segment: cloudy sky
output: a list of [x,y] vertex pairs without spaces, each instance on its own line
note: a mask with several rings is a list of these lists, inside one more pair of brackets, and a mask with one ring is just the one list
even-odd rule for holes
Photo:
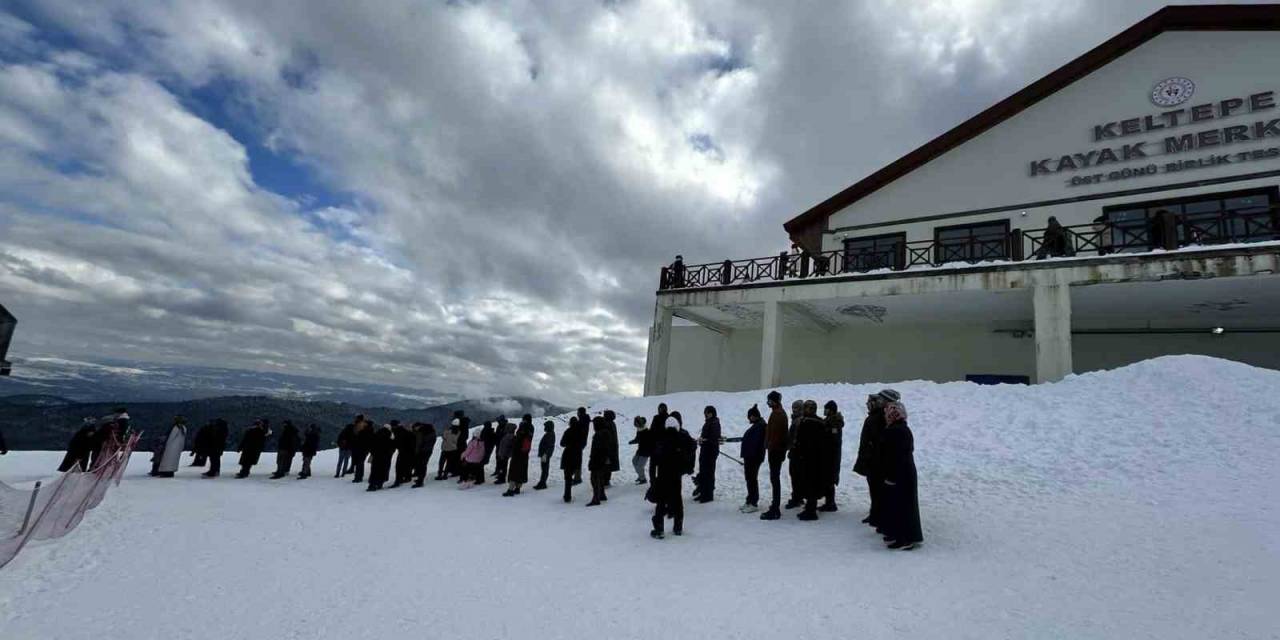
[[679,252],[692,262],[770,255],[787,247],[782,222],[1118,32],[1161,6],[1151,1],[872,0],[810,3],[647,0],[588,2],[153,0],[8,0],[0,5],[0,301],[21,319],[11,354],[204,364],[395,383],[465,394],[526,393],[558,400],[640,391],[659,266]]

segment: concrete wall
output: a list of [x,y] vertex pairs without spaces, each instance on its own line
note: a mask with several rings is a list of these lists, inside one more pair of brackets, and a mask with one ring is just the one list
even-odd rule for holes
[[[842,328],[827,334],[793,329],[785,332],[782,378],[785,385],[819,382],[891,382],[920,379],[942,382],[962,380],[969,374],[1022,375],[1035,380],[1035,347],[1033,338],[994,332],[990,327],[917,326],[897,328]],[[1076,373],[1113,368],[1161,355],[1194,354],[1213,356],[1280,370],[1280,334],[1232,334],[1220,335],[1073,335],[1073,355]],[[717,390],[738,391],[759,388],[761,330],[733,331],[728,340],[711,331],[695,327],[679,327],[673,333],[668,392]]]
[[[1166,156],[1162,155],[1164,137],[1280,118],[1280,107],[1251,112],[1247,107],[1231,116],[1100,142],[1093,139],[1093,126],[1168,111],[1149,102],[1154,83],[1172,76],[1187,77],[1197,83],[1194,95],[1182,108],[1275,90],[1280,103],[1280,77],[1275,73],[1273,61],[1280,58],[1280,32],[1170,32],[1159,36],[1103,68],[830,217],[828,229],[969,210],[1043,201],[1280,169],[1280,157],[1082,186],[1068,186],[1069,177],[1206,156],[1280,147],[1280,138],[1273,137]],[[1272,178],[1041,208],[986,214],[913,225],[898,225],[848,232],[849,237],[906,231],[909,241],[932,239],[934,227],[1008,218],[1013,228],[1043,228],[1051,214],[1067,225],[1089,223],[1106,205],[1275,185],[1279,182]],[[1101,168],[1030,177],[1030,161],[1146,140],[1149,159],[1109,164]],[[839,249],[842,239],[830,233],[824,237],[824,250]]]

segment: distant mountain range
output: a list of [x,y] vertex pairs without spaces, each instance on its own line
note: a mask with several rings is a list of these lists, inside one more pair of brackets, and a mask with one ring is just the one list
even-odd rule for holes
[[[537,399],[517,397],[499,397],[465,400],[427,408],[369,407],[347,403],[258,396],[236,396],[198,399],[175,402],[139,402],[83,403],[56,396],[33,394],[0,397],[0,428],[12,449],[61,450],[84,418],[107,415],[117,406],[127,407],[134,428],[145,432],[143,446],[149,446],[166,434],[174,416],[181,415],[187,419],[189,443],[198,428],[214,418],[225,418],[231,426],[230,447],[234,448],[243,430],[259,417],[270,418],[273,432],[278,434],[283,420],[291,420],[300,428],[314,422],[322,428],[322,446],[331,446],[339,430],[361,412],[379,424],[394,419],[409,423],[419,421],[433,423],[439,428],[449,422],[455,410],[462,410],[476,423],[504,415],[516,422],[525,412],[538,417],[565,413],[570,410]],[[268,448],[273,449],[274,437],[268,440]]]
[[433,390],[289,374],[206,367],[113,361],[88,362],[46,357],[10,357],[14,364],[12,376],[0,378],[0,428],[12,449],[62,449],[85,417],[104,416],[117,406],[127,406],[135,428],[146,432],[148,440],[166,433],[174,415],[186,417],[190,436],[210,419],[225,418],[231,426],[230,445],[235,446],[241,432],[257,417],[269,418],[277,434],[282,420],[289,419],[301,428],[313,422],[322,428],[325,447],[355,415],[363,413],[375,421],[430,422],[442,427],[460,409],[477,422],[505,415],[515,421],[526,412],[535,416],[562,414],[569,410],[536,398],[500,396],[470,399]]
[[359,405],[404,408],[434,406],[464,399],[457,395],[427,389],[279,373],[208,367],[129,362],[108,360],[90,362],[48,357],[12,357],[13,371],[11,376],[0,378],[0,396],[26,394],[58,397],[77,402],[172,402],[230,396],[260,396],[315,401],[345,402]]

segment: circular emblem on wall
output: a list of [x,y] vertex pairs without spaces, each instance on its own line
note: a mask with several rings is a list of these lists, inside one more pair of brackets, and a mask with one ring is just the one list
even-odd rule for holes
[[1191,98],[1195,89],[1195,84],[1189,79],[1181,77],[1172,77],[1158,82],[1154,87],[1151,93],[1151,100],[1153,104],[1162,107],[1172,107],[1182,104]]

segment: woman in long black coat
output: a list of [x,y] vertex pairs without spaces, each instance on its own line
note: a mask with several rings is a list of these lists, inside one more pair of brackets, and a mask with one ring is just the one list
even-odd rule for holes
[[386,424],[374,430],[370,452],[370,463],[368,487],[367,491],[376,491],[381,489],[390,476],[392,458],[395,451],[395,445],[391,428]]
[[417,437],[409,427],[403,425],[397,420],[391,421],[396,453],[394,488],[412,482],[416,462],[417,446]]
[[913,435],[907,423],[906,409],[900,402],[886,404],[885,411],[886,427],[883,434],[880,448],[887,507],[883,525],[886,541],[891,549],[913,549],[921,543],[923,539],[919,513],[917,473],[913,455]]
[[605,490],[608,475],[616,465],[617,451],[616,438],[611,437],[607,419],[599,415],[593,421],[594,434],[591,440],[590,454],[588,464],[593,492],[593,498],[586,506],[596,506],[608,500]]
[[524,420],[520,423],[515,435],[515,441],[512,448],[511,456],[508,462],[508,471],[507,478],[510,488],[502,495],[507,496],[518,495],[523,484],[528,482],[528,466],[534,431],[530,416],[526,415]]
[[878,449],[884,428],[884,402],[878,394],[868,395],[867,406],[868,414],[864,421],[860,435],[858,452],[853,469],[854,473],[865,477],[868,485],[869,497],[869,514],[861,521],[874,527],[880,527],[882,518],[884,485],[878,464]]
[[577,416],[569,417],[569,425],[561,437],[560,444],[562,451],[560,463],[560,468],[565,475],[563,502],[568,503],[572,502],[572,488],[575,476],[580,475],[582,463],[582,448],[580,441],[585,439],[584,427],[580,426],[580,422]]
[[241,454],[239,461],[242,470],[237,474],[236,478],[244,478],[248,476],[252,467],[258,463],[265,444],[266,439],[270,432],[265,420],[256,420],[252,426],[244,432],[240,441],[239,450]]

